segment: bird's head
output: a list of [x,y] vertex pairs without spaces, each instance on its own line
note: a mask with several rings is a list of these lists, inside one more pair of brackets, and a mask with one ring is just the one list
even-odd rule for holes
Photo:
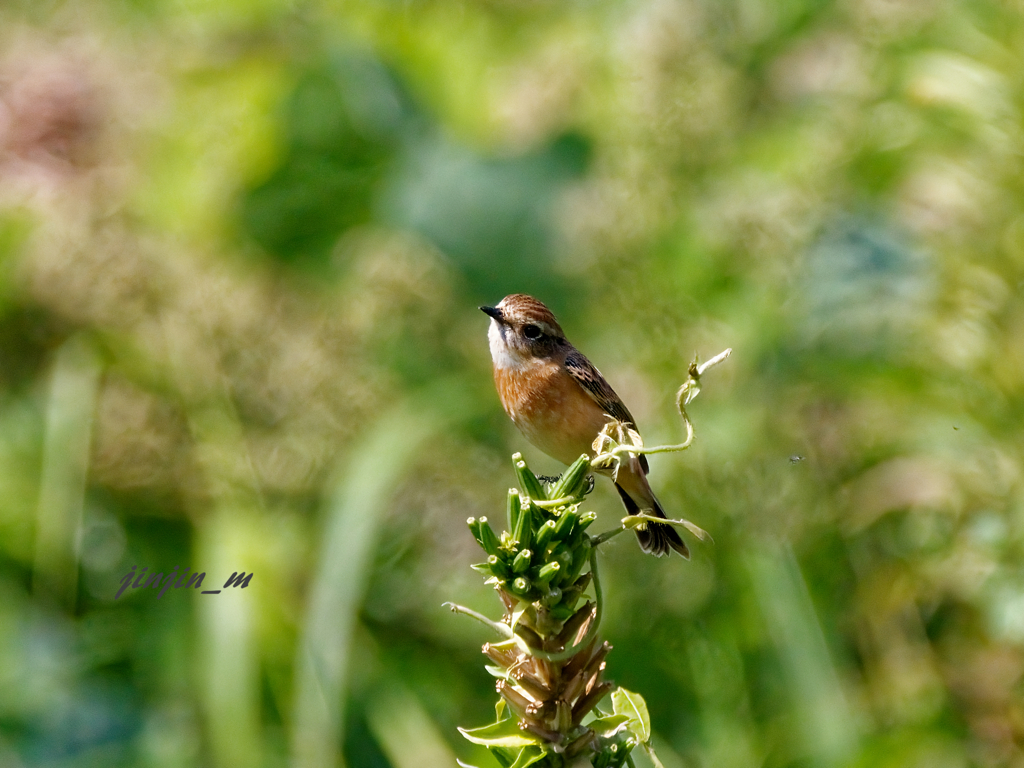
[[567,343],[563,332],[553,314],[541,301],[524,294],[513,294],[506,297],[494,307],[482,306],[481,310],[491,317],[488,335],[494,366],[501,368],[521,368],[538,359],[549,358]]

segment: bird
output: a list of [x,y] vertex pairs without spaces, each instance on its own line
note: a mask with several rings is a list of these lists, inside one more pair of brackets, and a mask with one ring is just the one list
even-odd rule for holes
[[[635,421],[626,406],[594,365],[569,342],[552,312],[539,300],[524,293],[505,296],[496,306],[478,307],[490,317],[488,337],[496,388],[504,410],[529,442],[553,458],[568,465],[585,453],[594,458],[594,441],[607,424],[615,420],[636,431]],[[646,455],[639,454],[622,461],[615,475],[609,467],[598,471],[611,477],[628,513],[667,517],[647,479],[649,467]],[[661,557],[675,551],[689,560],[688,548],[674,527],[667,524],[645,522],[634,529],[642,551]]]

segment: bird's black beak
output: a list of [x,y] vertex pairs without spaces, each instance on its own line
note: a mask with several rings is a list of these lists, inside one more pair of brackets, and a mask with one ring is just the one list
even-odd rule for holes
[[503,320],[503,314],[501,308],[495,307],[482,306],[478,308],[486,314],[499,322]]

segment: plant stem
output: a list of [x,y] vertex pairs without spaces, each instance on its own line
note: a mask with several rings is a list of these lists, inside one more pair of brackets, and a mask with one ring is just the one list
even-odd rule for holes
[[592,547],[596,549],[599,545],[612,538],[624,532],[629,529],[624,526],[623,527],[612,529],[596,536],[590,538]]
[[697,367],[697,372],[698,376],[703,375],[704,372],[722,362],[729,357],[733,348],[729,348]]
[[[592,547],[589,559],[597,609],[595,619],[591,628],[591,632],[596,632],[602,618],[603,612],[603,594],[600,582],[597,565],[597,549]],[[592,634],[588,631],[588,635]]]
[[471,609],[452,602],[445,602],[442,606],[448,608],[453,612],[469,616],[486,625],[507,639],[511,639],[514,637],[512,629],[508,625],[499,622],[495,622],[487,617]]
[[563,506],[579,502],[579,497],[564,497],[559,499],[549,500],[539,500],[531,499],[531,503],[536,506],[546,509],[553,509],[559,506]]

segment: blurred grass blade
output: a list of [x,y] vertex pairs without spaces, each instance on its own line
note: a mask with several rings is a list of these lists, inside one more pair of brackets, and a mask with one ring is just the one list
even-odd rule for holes
[[857,736],[850,709],[843,692],[806,584],[794,555],[788,546],[780,545],[750,554],[747,561],[755,593],[770,634],[779,652],[784,669],[790,681],[805,748],[821,765],[843,765],[856,748]]
[[389,679],[379,686],[367,704],[366,715],[370,730],[390,762],[392,768],[421,768],[425,766],[454,766],[458,760],[438,728],[413,693],[396,679]]
[[342,742],[342,717],[352,636],[368,579],[380,523],[387,500],[425,442],[440,426],[444,418],[417,398],[401,404],[371,425],[362,441],[347,454],[348,462],[330,498],[319,557],[296,659],[296,681],[291,744],[293,768],[328,768],[342,764],[339,747]]
[[[206,706],[207,732],[214,765],[220,768],[246,768],[257,761],[262,750],[259,640],[256,630],[258,611],[254,606],[254,595],[228,589],[218,596],[193,594],[198,616],[202,648],[204,700]],[[218,580],[253,559],[247,548],[250,538],[253,509],[243,498],[221,498],[211,514],[196,527],[196,563],[202,563],[209,573],[204,588],[215,589],[222,587]]]
[[100,371],[100,364],[94,349],[85,337],[77,335],[65,342],[56,353],[50,387],[37,518],[33,588],[35,593],[48,592],[70,609],[74,607],[77,588],[78,548]]

